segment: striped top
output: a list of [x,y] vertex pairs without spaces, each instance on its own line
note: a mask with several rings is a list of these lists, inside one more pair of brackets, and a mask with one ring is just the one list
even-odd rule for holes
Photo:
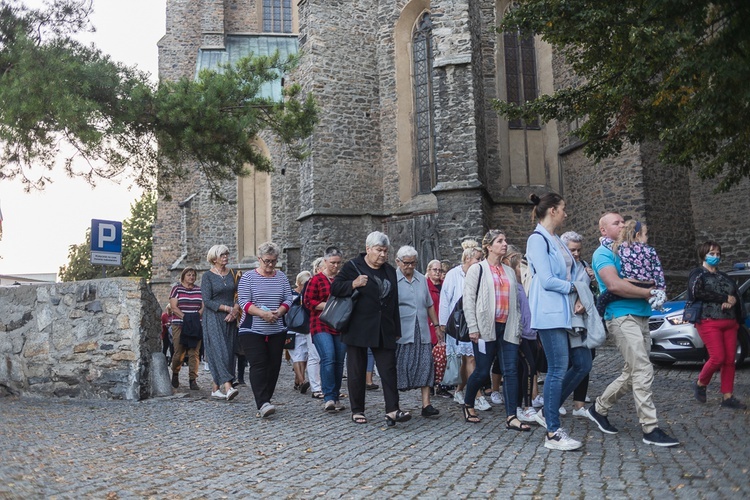
[[279,318],[275,323],[269,323],[257,316],[248,315],[247,311],[251,305],[273,311],[283,305],[289,310],[292,303],[291,287],[287,276],[281,271],[276,270],[273,276],[265,277],[259,274],[256,269],[242,274],[238,286],[238,302],[243,311],[240,322],[239,335],[254,333],[252,334],[268,335],[282,333],[285,329],[283,318]]
[[493,279],[496,303],[495,306],[495,321],[501,323],[506,323],[508,318],[509,311],[510,291],[510,284],[504,273],[502,266],[497,266],[489,265]]
[[[177,306],[183,314],[194,312],[199,312],[203,305],[200,286],[195,286],[189,289],[180,284],[173,287],[170,295],[170,299],[175,298],[177,299]],[[183,321],[175,314],[172,319],[172,325],[181,325]]]

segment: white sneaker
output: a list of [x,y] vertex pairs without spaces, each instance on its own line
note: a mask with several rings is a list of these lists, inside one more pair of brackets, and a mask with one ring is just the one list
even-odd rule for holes
[[213,398],[222,399],[226,399],[226,395],[223,393],[222,393],[220,389],[217,389],[217,390],[211,393],[211,395]]
[[526,408],[528,409],[517,408],[517,412],[516,415],[518,419],[522,422],[527,423],[536,423],[537,421],[535,417],[537,413],[533,407]]
[[576,450],[582,447],[584,445],[580,442],[569,437],[567,433],[560,427],[550,438],[545,432],[545,441],[544,446],[549,449],[565,451],[569,451]]
[[456,390],[453,398],[456,403],[460,405],[461,405],[465,404],[464,399],[464,395],[462,391],[458,390]]
[[487,411],[492,409],[492,407],[489,403],[484,396],[479,396],[481,397],[476,398],[474,408],[481,411]]
[[203,366],[204,371],[209,372],[210,370],[207,362],[204,362],[204,368]]
[[538,424],[546,429],[547,428],[546,424],[546,420],[543,414],[543,410],[539,409],[536,413],[534,417],[536,421]]
[[275,406],[269,403],[264,403],[261,408],[260,407],[259,413],[262,418],[265,418],[275,413]]
[[535,408],[540,408],[544,406],[544,399],[542,395],[541,394],[534,398],[532,402],[532,406]]
[[588,418],[587,411],[586,407],[582,407],[577,409],[574,408],[572,412],[572,416],[579,417]]
[[563,407],[561,406],[559,409],[559,414],[565,416],[563,415],[567,415],[567,410]]
[[502,395],[501,393],[497,391],[493,391],[491,394],[490,398],[492,403],[498,405],[503,404],[504,400]]
[[226,396],[226,400],[230,401],[235,398],[238,394],[239,391],[236,388],[232,387],[227,391]]
[[586,403],[591,403],[591,400],[589,396],[587,395],[586,394],[584,401]]

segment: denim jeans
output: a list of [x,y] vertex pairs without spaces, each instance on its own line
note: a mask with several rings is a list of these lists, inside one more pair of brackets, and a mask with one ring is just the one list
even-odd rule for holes
[[338,401],[341,388],[346,350],[346,346],[342,343],[340,335],[334,335],[324,332],[312,334],[312,339],[320,358],[320,367],[321,387],[324,394],[324,401]]
[[[556,329],[541,329],[537,331],[547,357],[548,369],[544,387],[544,414],[548,432],[552,433],[560,429],[560,420],[559,409],[563,400],[563,389],[568,390],[568,395],[573,391],[583,377],[590,369],[591,364],[590,351],[583,349],[575,349],[571,359],[570,355],[568,335],[565,329],[560,328]],[[572,359],[574,363],[581,363],[588,357],[588,369],[581,365],[574,365],[568,370],[569,361]]]
[[561,402],[565,401],[575,390],[579,386],[581,382],[589,373],[591,369],[593,359],[591,354],[591,350],[585,347],[581,346],[582,347],[570,348],[569,353],[570,366],[563,379],[561,395]]
[[479,352],[478,343],[472,343],[476,366],[466,385],[464,400],[467,407],[473,407],[477,392],[483,383],[489,376],[493,362],[498,359],[502,367],[503,373],[503,390],[505,402],[505,407],[507,416],[515,415],[518,404],[518,345],[507,342],[503,339],[505,328],[505,323],[495,323],[496,341],[485,342],[485,353]]

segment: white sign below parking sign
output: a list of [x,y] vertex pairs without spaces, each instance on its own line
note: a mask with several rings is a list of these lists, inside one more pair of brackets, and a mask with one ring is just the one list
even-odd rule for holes
[[121,265],[122,235],[122,222],[92,219],[91,232],[91,252],[90,262],[93,264],[110,265]]

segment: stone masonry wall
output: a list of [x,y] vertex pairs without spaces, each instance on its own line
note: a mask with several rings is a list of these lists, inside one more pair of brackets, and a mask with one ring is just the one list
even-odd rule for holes
[[115,278],[87,281],[0,289],[0,386],[8,392],[30,396],[51,397],[102,398],[137,400],[148,397],[150,391],[149,382],[150,355],[161,350],[160,306],[143,279]]

